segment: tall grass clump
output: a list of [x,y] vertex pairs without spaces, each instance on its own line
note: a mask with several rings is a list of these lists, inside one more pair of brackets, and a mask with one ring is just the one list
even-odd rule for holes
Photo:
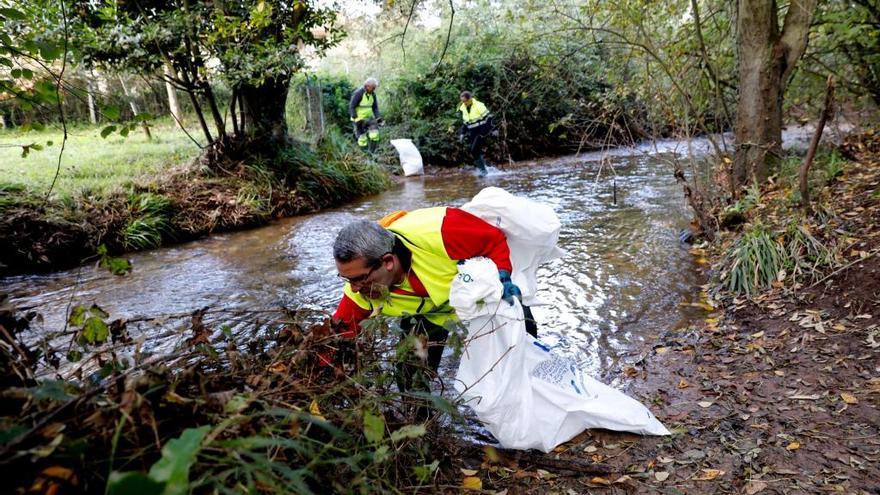
[[337,128],[330,128],[315,150],[305,145],[295,144],[283,152],[280,159],[290,167],[297,192],[305,197],[317,207],[338,204],[356,197],[377,193],[389,187],[390,181],[385,170],[361,151],[351,139],[347,139]]
[[796,278],[807,278],[812,281],[817,279],[821,276],[822,268],[830,266],[835,259],[836,251],[833,246],[827,245],[814,236],[807,226],[801,225],[796,221],[791,221],[785,233],[785,270]]
[[770,287],[773,282],[779,279],[785,267],[785,255],[781,245],[777,241],[770,230],[759,223],[749,228],[735,243],[725,258],[721,279],[725,286],[730,292],[750,296],[762,288]]
[[173,210],[171,200],[167,197],[152,193],[136,193],[129,196],[129,204],[132,215],[122,232],[122,239],[124,246],[128,249],[147,249],[157,247],[161,245],[163,237],[169,234],[172,230],[170,220]]

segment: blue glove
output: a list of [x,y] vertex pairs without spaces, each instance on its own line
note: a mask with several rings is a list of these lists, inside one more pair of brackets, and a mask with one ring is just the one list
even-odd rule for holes
[[519,287],[512,282],[510,272],[503,270],[499,270],[499,278],[503,285],[502,299],[509,303],[511,305],[513,305],[513,298],[515,297],[521,300],[522,293]]

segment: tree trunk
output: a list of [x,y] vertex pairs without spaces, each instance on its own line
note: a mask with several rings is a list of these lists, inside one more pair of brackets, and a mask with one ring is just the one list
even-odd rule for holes
[[166,77],[165,84],[169,108],[170,113],[173,119],[177,122],[179,126],[183,127],[183,122],[176,90],[168,79],[170,77],[176,77],[167,63],[163,67],[164,73]]
[[731,194],[735,196],[754,179],[762,183],[770,174],[781,154],[782,134],[782,110],[784,93],[798,61],[806,48],[810,24],[817,0],[792,0],[780,32],[776,0],[739,0],[737,18],[737,51],[739,66],[739,92],[736,121],[736,152],[731,175]]
[[287,95],[290,81],[289,77],[267,79],[260,87],[247,84],[242,85],[239,91],[239,97],[243,104],[241,118],[247,139],[259,143],[275,148],[282,146],[288,142],[288,131],[285,112]]
[[97,118],[96,103],[94,93],[95,93],[94,72],[90,72],[86,90],[87,92],[87,103],[89,114],[91,124],[96,125],[98,121],[97,122]]
[[[119,75],[119,80],[123,90],[125,96],[128,101],[130,108],[134,116],[140,115],[139,109],[135,100],[136,93],[132,90],[129,90],[126,85],[123,76]],[[141,124],[145,134],[148,140],[152,139],[151,133],[146,123],[142,121]]]

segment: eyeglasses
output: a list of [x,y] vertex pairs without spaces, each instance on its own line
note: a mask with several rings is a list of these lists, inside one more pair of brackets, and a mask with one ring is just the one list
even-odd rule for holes
[[350,278],[340,275],[337,276],[346,281],[353,286],[355,285],[359,285],[365,282],[370,276],[373,272],[381,266],[381,262],[380,264],[372,268],[365,274]]

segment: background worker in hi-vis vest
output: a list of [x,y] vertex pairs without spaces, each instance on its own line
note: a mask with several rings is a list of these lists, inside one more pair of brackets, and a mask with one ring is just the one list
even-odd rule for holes
[[481,176],[487,175],[487,165],[484,155],[485,142],[489,135],[497,135],[491,113],[483,103],[475,99],[470,91],[463,91],[460,95],[461,104],[458,109],[461,114],[463,122],[459,134],[459,142],[467,143],[474,165],[478,170]]
[[354,125],[354,132],[359,146],[363,149],[369,148],[370,152],[374,151],[379,139],[379,126],[382,121],[375,91],[378,86],[378,81],[370,76],[363,85],[352,93],[349,108],[350,117]]

